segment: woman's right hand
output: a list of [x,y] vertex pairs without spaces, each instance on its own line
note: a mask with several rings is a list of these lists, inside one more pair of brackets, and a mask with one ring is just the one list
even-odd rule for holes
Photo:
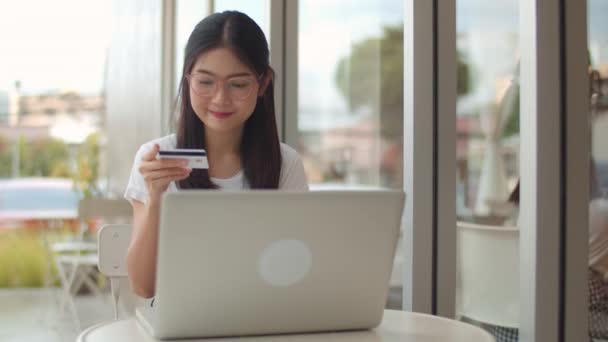
[[145,180],[147,189],[151,200],[159,200],[163,192],[165,192],[171,182],[185,179],[191,174],[191,169],[187,167],[188,161],[184,159],[157,159],[156,157],[159,150],[159,144],[154,144],[153,148],[146,152],[142,158],[141,164],[139,168],[139,171]]

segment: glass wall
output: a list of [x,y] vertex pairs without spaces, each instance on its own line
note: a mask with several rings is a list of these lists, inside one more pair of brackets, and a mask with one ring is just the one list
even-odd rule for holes
[[517,182],[519,171],[519,96],[518,73],[518,8],[516,0],[504,0],[485,4],[471,0],[457,1],[458,96],[457,105],[457,215],[459,219],[473,222],[502,224],[506,216],[510,214],[510,208],[505,208],[504,203]]
[[[20,216],[35,215],[32,204],[8,197],[8,189],[38,187],[51,198],[53,191],[61,203],[50,201],[38,204],[66,209],[66,213],[76,214],[77,199],[68,200],[70,192],[76,191],[77,197],[101,194],[105,184],[99,157],[104,135],[105,101],[104,95],[106,58],[109,41],[111,8],[103,1],[95,1],[86,5],[70,1],[62,1],[45,4],[25,1],[13,6],[0,5],[0,38],[3,43],[0,76],[0,191],[3,195],[0,205],[0,233],[4,224],[15,228],[23,224],[12,219],[18,210]],[[30,11],[33,6],[38,9],[34,12]],[[10,207],[11,213],[3,213]],[[30,213],[20,212],[31,209]],[[0,270],[0,279],[4,279]]]
[[[78,328],[67,311],[62,311],[54,300],[59,300],[60,289],[59,274],[54,264],[50,246],[55,242],[74,238],[78,231],[77,211],[79,198],[103,195],[106,185],[102,155],[104,150],[106,109],[105,93],[107,61],[112,19],[112,2],[104,0],[82,1],[61,0],[48,2],[26,1],[0,3],[0,40],[2,44],[0,59],[0,304],[0,336],[9,340],[37,340],[54,341],[75,339]],[[87,233],[94,234],[95,224],[90,224]],[[84,293],[92,287],[82,286],[80,290]]]
[[591,85],[590,94],[592,138],[591,144],[592,148],[592,155],[594,159],[595,186],[592,190],[592,197],[605,196],[608,189],[608,137],[606,133],[608,133],[608,24],[605,19],[608,14],[608,2],[600,0],[588,0],[589,16],[588,21],[589,29],[589,33],[590,78]]
[[181,79],[184,60],[184,50],[189,37],[197,23],[199,22],[208,15],[208,7],[204,1],[200,0],[177,0],[175,3],[175,31],[174,44],[175,48],[174,57],[174,70],[175,78],[174,83],[176,91],[177,92]]
[[[340,189],[383,188],[403,189],[403,3],[398,0],[369,0],[352,2],[316,0],[300,0],[298,10],[298,77],[297,148],[302,158],[311,190]],[[399,244],[391,278],[389,297],[387,303],[388,308],[401,308],[402,280],[402,252]]]
[[509,199],[519,179],[519,86],[518,81],[519,65],[519,0],[506,0],[487,2],[472,0],[458,0],[457,5],[457,86],[456,153],[457,157],[456,192],[457,230],[457,275],[456,312],[459,319],[484,327],[500,341],[517,341],[519,310],[519,232],[517,226],[518,216],[517,201]]
[[221,12],[227,10],[237,10],[246,14],[252,18],[262,29],[266,37],[267,41],[270,41],[270,0],[258,0],[254,1],[244,0],[214,0],[214,12]]
[[402,1],[383,1],[369,0],[352,2],[336,1],[300,0],[299,4],[298,33],[298,130],[297,147],[303,159],[309,181],[314,188],[343,187],[373,187],[402,188],[403,168],[402,154],[403,126],[403,8]]
[[591,132],[590,194],[589,219],[589,258],[588,279],[589,301],[589,334],[594,338],[603,340],[608,339],[608,309],[606,309],[608,300],[608,286],[604,281],[608,267],[608,251],[605,246],[608,239],[608,24],[605,19],[608,15],[608,2],[600,0],[588,0],[588,40],[590,91],[590,113],[589,117]]

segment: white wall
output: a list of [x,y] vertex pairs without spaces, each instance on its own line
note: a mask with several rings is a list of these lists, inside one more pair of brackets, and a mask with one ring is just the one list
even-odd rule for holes
[[106,82],[107,110],[107,119],[106,126],[107,134],[106,157],[110,193],[122,193],[126,184],[135,153],[140,145],[144,142],[160,136],[163,122],[161,89],[162,69],[162,46],[163,4],[162,0],[139,0],[121,1],[115,0],[113,4],[114,16],[112,25],[111,46],[108,54]]

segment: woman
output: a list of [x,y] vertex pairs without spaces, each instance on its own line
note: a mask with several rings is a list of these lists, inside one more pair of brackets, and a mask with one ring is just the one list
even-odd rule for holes
[[[136,154],[125,196],[132,204],[134,213],[133,234],[127,257],[127,266],[131,285],[137,295],[148,298],[154,295],[159,216],[162,192],[183,189],[228,189],[232,190],[255,189],[308,190],[307,183],[302,162],[297,153],[290,147],[279,142],[275,118],[273,94],[273,71],[270,66],[268,44],[261,29],[251,18],[240,12],[229,11],[209,16],[196,25],[186,45],[182,79],[180,87],[181,99],[177,133],[154,140],[142,145]],[[209,170],[189,170],[185,160],[160,160],[156,158],[158,150],[169,148],[197,148],[206,150],[209,164]]]

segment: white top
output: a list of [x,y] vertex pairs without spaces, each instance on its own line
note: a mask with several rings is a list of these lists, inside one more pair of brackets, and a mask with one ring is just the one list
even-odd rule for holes
[[[322,341],[327,342],[416,342],[491,342],[495,340],[488,332],[474,325],[446,318],[411,312],[385,310],[381,325],[372,330],[303,334],[292,334],[272,336],[257,336],[245,338],[229,338],[191,339],[187,341],[224,342],[242,341],[257,342],[267,341],[304,342]],[[96,325],[85,330],[79,335],[77,342],[88,342],[107,341],[120,342],[124,341],[135,342],[159,342],[139,326],[134,317],[123,320],[112,321]]]
[[[135,156],[131,172],[124,196],[128,201],[137,200],[145,204],[148,197],[148,192],[143,177],[139,171],[139,168],[143,155],[152,148],[154,144],[158,144],[161,149],[172,149],[176,148],[176,135],[172,134],[148,142],[142,145],[137,152]],[[308,185],[302,161],[296,151],[288,145],[281,143],[280,148],[282,159],[282,163],[279,182],[279,190],[285,190],[304,191],[308,190]],[[217,185],[223,190],[240,190],[249,189],[250,187],[241,169],[236,175],[229,178],[217,178],[211,177],[211,181]],[[169,192],[173,192],[178,191],[176,184],[172,181],[167,190]]]
[[606,281],[608,277],[608,199],[598,198],[591,201],[589,205],[589,267],[603,275]]

